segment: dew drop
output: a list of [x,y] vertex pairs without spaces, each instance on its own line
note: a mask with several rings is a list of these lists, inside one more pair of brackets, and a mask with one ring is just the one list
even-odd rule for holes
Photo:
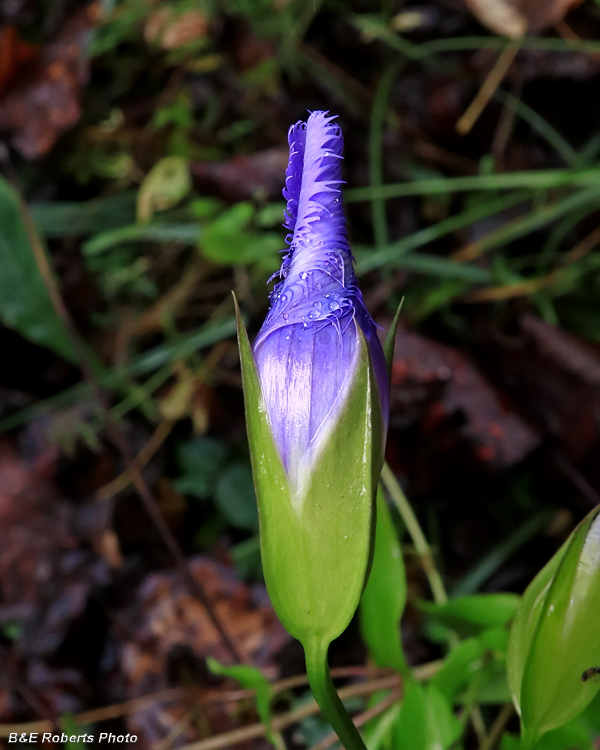
[[334,311],[339,309],[339,307],[340,307],[338,303],[334,301],[331,301],[328,306],[330,311]]
[[320,314],[318,311],[311,311],[308,316],[310,320],[314,320],[318,318],[319,318]]
[[322,303],[319,301],[317,301],[313,303],[313,306],[317,308],[320,308]]
[[287,313],[283,313],[283,316],[284,320],[288,320],[289,318],[289,314]]
[[301,273],[300,271],[299,278],[302,280],[306,280],[306,279],[308,276],[307,272],[303,271]]

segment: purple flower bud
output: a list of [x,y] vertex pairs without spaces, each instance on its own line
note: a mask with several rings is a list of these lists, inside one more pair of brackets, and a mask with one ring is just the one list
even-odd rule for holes
[[389,398],[386,365],[374,322],[365,308],[353,267],[353,258],[348,242],[340,188],[343,139],[341,128],[327,112],[312,112],[306,123],[300,121],[291,127],[288,135],[290,154],[283,194],[287,201],[285,226],[291,231],[286,240],[290,247],[283,260],[278,282],[270,296],[271,308],[253,346],[256,364],[275,442],[290,478],[298,480],[303,468],[308,468],[318,445],[333,427],[352,382],[358,362],[359,327],[367,341],[378,387],[385,430],[388,422]]

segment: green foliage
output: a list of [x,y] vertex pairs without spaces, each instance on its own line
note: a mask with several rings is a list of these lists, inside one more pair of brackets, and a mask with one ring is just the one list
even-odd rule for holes
[[214,493],[219,474],[225,463],[227,455],[227,450],[224,444],[216,439],[201,437],[190,441],[179,443],[177,450],[177,458],[180,474],[174,485],[177,491],[202,499],[206,499]]
[[278,252],[283,246],[281,234],[270,232],[256,232],[250,226],[255,213],[253,205],[248,202],[240,202],[225,211],[204,229],[200,243],[202,253],[209,260],[224,265],[241,265],[255,262],[266,271],[273,271],[278,267],[279,259]]
[[361,632],[372,657],[378,666],[392,668],[406,676],[409,672],[403,652],[400,630],[400,623],[406,601],[407,590],[406,575],[400,545],[381,487],[377,494],[376,533],[372,565],[368,580],[361,598],[360,609]]
[[241,529],[258,530],[258,514],[254,489],[253,485],[251,468],[248,462],[234,462],[221,471],[215,489],[215,503],[226,519],[233,526]]
[[510,594],[480,594],[475,596],[468,596],[454,599],[442,605],[431,602],[422,601],[418,604],[423,610],[447,627],[465,635],[474,635],[485,629],[505,625],[511,620],[517,609],[519,602],[519,596]]
[[410,681],[406,684],[404,698],[394,730],[394,749],[402,750],[448,750],[459,737],[461,732],[461,725],[452,712],[452,706],[433,684],[425,687],[414,681]]
[[20,207],[19,198],[8,182],[0,176],[0,321],[33,342],[47,347],[69,360],[73,360],[73,352],[69,338],[64,325],[53,307],[43,278],[37,263]]
[[258,529],[258,516],[250,466],[247,461],[231,460],[228,449],[222,442],[212,438],[202,437],[178,444],[177,453],[180,475],[173,484],[176,490],[202,500],[211,499],[226,521],[235,528],[253,531]]
[[579,715],[599,692],[600,684],[590,670],[600,666],[600,646],[595,625],[600,617],[600,533],[599,512],[596,508],[582,522],[565,545],[530,585],[513,626],[509,656],[512,690],[520,710],[526,738],[532,748],[540,736],[567,723]]
[[137,206],[137,218],[140,223],[147,223],[156,211],[163,211],[173,207],[186,197],[192,188],[192,184],[187,161],[177,156],[165,157],[155,164],[145,178],[138,193]]
[[271,726],[272,722],[271,703],[273,693],[271,685],[263,674],[257,668],[247,665],[224,666],[210,656],[207,660],[207,665],[214,674],[223,675],[235,679],[245,689],[255,691],[255,698],[257,711],[260,718],[267,730],[267,738],[276,748],[283,748],[282,744],[274,734]]

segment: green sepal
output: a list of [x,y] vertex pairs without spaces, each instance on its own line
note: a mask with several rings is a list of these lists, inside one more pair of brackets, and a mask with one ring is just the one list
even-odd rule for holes
[[391,379],[393,362],[395,341],[398,326],[404,299],[403,297],[399,304],[396,312],[389,329],[383,346],[383,350],[389,378],[391,382]]
[[542,608],[547,594],[557,569],[568,546],[568,541],[560,549],[537,575],[529,585],[524,593],[512,623],[507,654],[507,676],[509,687],[517,713],[521,716],[521,687],[525,665]]
[[600,684],[592,670],[600,666],[600,639],[597,634],[600,617],[600,541],[597,528],[592,536],[589,532],[599,513],[596,508],[576,528],[568,541],[534,580],[526,592],[514,622],[508,652],[508,666],[509,682],[515,703],[519,707],[526,736],[536,738],[569,722],[581,713],[597,694]]
[[358,361],[353,381],[335,424],[315,455],[314,462],[300,489],[292,488],[274,441],[249,340],[236,303],[236,310],[247,428],[259,512],[261,551],[265,581],[274,609],[287,630],[303,643],[316,640],[327,644],[343,632],[356,610],[365,581],[370,557],[375,493],[383,461],[384,437],[379,395],[366,341],[359,329]]

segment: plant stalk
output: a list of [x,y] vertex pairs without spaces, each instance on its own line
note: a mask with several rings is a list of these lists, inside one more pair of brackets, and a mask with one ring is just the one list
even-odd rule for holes
[[327,655],[329,644],[315,638],[306,640],[303,644],[305,653],[306,667],[309,685],[316,701],[325,716],[338,736],[345,750],[366,750],[366,746],[339,697],[333,684],[328,666]]

